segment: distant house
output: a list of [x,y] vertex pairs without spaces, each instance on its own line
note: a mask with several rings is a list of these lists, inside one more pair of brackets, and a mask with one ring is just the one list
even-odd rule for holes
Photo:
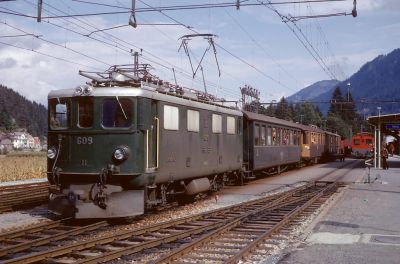
[[41,148],[41,142],[39,137],[33,137],[33,149],[40,150]]
[[25,132],[14,132],[13,135],[13,147],[16,149],[26,149],[31,147],[29,146],[33,146],[34,142],[33,138],[29,133]]
[[10,136],[6,134],[0,133],[0,154],[5,154],[12,150],[13,149],[13,145],[12,138]]

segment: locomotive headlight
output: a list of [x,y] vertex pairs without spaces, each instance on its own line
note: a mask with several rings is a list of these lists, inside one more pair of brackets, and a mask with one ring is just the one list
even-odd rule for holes
[[93,87],[86,85],[83,87],[83,95],[87,96],[91,95],[93,91]]
[[54,147],[52,147],[48,149],[47,153],[47,157],[50,159],[54,159],[56,157],[57,151]]
[[75,96],[79,96],[82,95],[82,94],[84,90],[83,86],[79,86],[75,88],[74,96],[75,94]]
[[117,147],[114,152],[113,155],[114,160],[118,162],[121,162],[127,159],[129,155],[129,151],[128,147],[124,146],[120,146],[122,147]]

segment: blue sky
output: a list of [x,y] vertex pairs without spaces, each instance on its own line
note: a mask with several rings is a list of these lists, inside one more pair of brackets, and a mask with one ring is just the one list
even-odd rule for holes
[[[137,14],[138,28],[128,26],[102,32],[93,32],[90,37],[84,36],[97,29],[127,25],[130,14],[118,14],[63,19],[59,18],[45,19],[39,24],[32,18],[0,13],[0,82],[30,99],[46,104],[47,93],[51,90],[74,87],[89,80],[78,75],[78,70],[100,71],[106,69],[111,65],[133,63],[128,50],[142,51],[141,62],[153,64],[153,73],[170,82],[174,82],[173,67],[179,84],[200,90],[204,90],[200,71],[192,80],[189,61],[183,51],[178,52],[181,36],[195,32],[214,34],[219,65],[222,72],[219,77],[212,49],[206,54],[203,65],[208,92],[236,101],[239,97],[239,87],[248,84],[260,90],[262,101],[278,100],[283,96],[288,96],[317,81],[331,78],[311,56],[277,14],[264,6],[243,6],[238,11],[234,7],[194,10],[165,11],[166,16],[157,12],[143,12]],[[380,54],[386,54],[400,46],[400,1],[390,0],[358,0],[357,5],[358,17],[342,16],[297,21],[296,25],[318,53],[334,76],[342,80],[353,74],[364,64]],[[273,5],[284,16],[318,15],[351,12],[353,5],[353,0],[339,2],[302,4]],[[125,10],[68,0],[44,1],[42,17],[58,15],[62,13],[73,14],[121,11]],[[35,16],[37,0],[17,0],[0,3],[0,12],[13,12]],[[137,1],[137,8],[163,6],[236,2],[232,0],[216,1],[187,1],[179,0],[162,1]],[[191,39],[189,46],[193,60],[199,59],[209,43],[201,38]],[[131,1],[120,0],[88,1],[130,8]],[[140,25],[144,24],[176,23],[176,21],[191,27],[192,31],[180,25]],[[36,35],[40,38],[30,36],[8,37],[28,33]],[[250,0],[243,3],[257,3],[257,0]]]

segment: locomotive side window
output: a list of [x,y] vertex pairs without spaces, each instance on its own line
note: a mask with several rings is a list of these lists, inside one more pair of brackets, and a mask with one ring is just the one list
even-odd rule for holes
[[60,98],[62,99],[54,99],[50,100],[49,105],[49,111],[50,117],[49,124],[51,129],[63,129],[68,128],[68,125],[70,117],[70,100],[65,98]]
[[164,105],[164,129],[171,130],[179,130],[179,111],[178,107],[171,106],[167,105]]
[[212,132],[215,133],[222,133],[222,117],[221,115],[213,114],[212,115]]
[[78,99],[78,126],[82,128],[88,128],[92,127],[93,123],[93,98],[91,97],[83,97]]
[[354,139],[354,145],[360,145],[360,139]]
[[366,139],[366,144],[368,145],[372,145],[372,139]]
[[199,122],[200,118],[199,117],[199,112],[197,111],[191,110],[187,110],[187,128],[189,132],[199,132]]
[[234,117],[228,116],[227,119],[227,134],[235,134],[236,130],[235,123],[236,125],[235,119]]
[[132,101],[129,99],[109,98],[111,99],[105,99],[103,103],[103,118],[102,122],[103,126],[108,128],[117,127],[129,127],[132,123]]

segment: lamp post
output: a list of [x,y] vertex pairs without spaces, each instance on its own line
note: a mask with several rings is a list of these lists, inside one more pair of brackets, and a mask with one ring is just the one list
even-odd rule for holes
[[349,81],[347,84],[347,100],[349,103],[349,96],[351,83]]
[[378,168],[381,168],[381,126],[380,113],[381,107],[379,106],[377,107],[378,113],[378,140],[377,144],[378,146],[374,148],[377,149],[378,159]]

